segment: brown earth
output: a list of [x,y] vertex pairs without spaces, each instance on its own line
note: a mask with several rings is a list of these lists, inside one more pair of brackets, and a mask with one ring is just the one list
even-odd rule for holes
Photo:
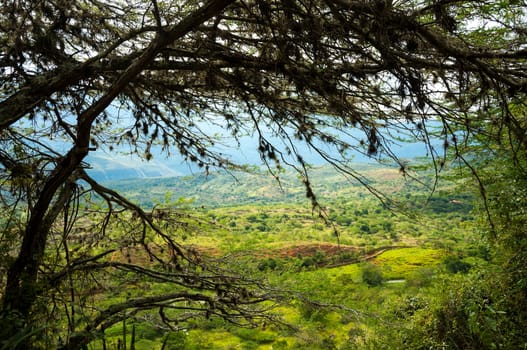
[[356,252],[360,250],[357,247],[327,243],[301,243],[277,248],[273,248],[257,251],[256,254],[260,257],[276,257],[285,258],[304,257],[313,256],[320,252],[327,256],[337,255],[348,252]]

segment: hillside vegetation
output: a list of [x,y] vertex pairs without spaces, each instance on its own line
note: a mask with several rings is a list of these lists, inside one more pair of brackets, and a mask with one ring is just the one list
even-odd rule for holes
[[[405,330],[411,330],[415,322],[426,322],[444,281],[487,263],[487,248],[480,235],[473,230],[472,197],[469,191],[463,192],[455,182],[443,181],[441,187],[431,191],[432,177],[425,172],[419,175],[420,182],[404,178],[393,168],[371,165],[359,165],[369,183],[387,196],[378,199],[362,185],[342,178],[332,169],[325,167],[314,169],[312,182],[327,215],[325,219],[315,216],[306,197],[301,182],[287,172],[281,175],[281,189],[273,179],[255,174],[235,173],[217,173],[207,176],[130,180],[111,184],[140,204],[151,207],[153,213],[172,210],[192,216],[193,233],[178,238],[207,258],[220,260],[230,268],[266,281],[288,296],[280,305],[269,305],[282,324],[267,324],[254,329],[241,329],[215,318],[193,321],[189,327],[171,332],[142,321],[140,317],[129,318],[128,323],[108,329],[103,340],[92,343],[93,348],[117,348],[125,336],[138,349],[162,348],[163,344],[174,349],[324,349],[404,348]],[[387,343],[385,338],[391,332],[400,333],[399,344]],[[116,254],[116,259],[142,259],[129,250],[122,255]],[[144,291],[134,289],[132,284],[127,293],[140,295]],[[121,298],[123,293],[116,293],[115,298]]]

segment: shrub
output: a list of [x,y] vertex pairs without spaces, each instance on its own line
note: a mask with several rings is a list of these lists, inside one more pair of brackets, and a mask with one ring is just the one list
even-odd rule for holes
[[302,318],[311,322],[319,322],[324,323],[328,314],[328,310],[320,307],[317,305],[308,302],[304,302],[299,306],[299,310]]
[[363,224],[360,226],[360,230],[364,233],[370,233],[370,228],[368,224]]
[[471,266],[469,263],[462,261],[462,259],[458,256],[447,256],[444,260],[443,262],[448,272],[453,273],[466,273],[470,270]]
[[258,264],[258,268],[260,271],[271,270],[275,270],[277,267],[277,262],[276,260],[272,258],[268,258],[268,259],[262,261]]
[[432,283],[435,273],[435,269],[428,267],[422,267],[417,269],[411,273],[407,276],[406,281],[408,286],[417,287],[424,287],[428,286]]
[[371,263],[367,263],[362,266],[362,281],[370,286],[378,286],[382,284],[383,282],[383,276],[380,268],[377,266]]

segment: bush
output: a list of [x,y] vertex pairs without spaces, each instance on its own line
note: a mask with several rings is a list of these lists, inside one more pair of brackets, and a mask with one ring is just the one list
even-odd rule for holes
[[261,271],[270,270],[274,270],[276,269],[278,265],[276,260],[272,258],[268,258],[268,259],[261,261],[258,265],[258,269]]
[[304,302],[299,306],[299,310],[301,315],[303,319],[307,320],[310,322],[318,322],[322,323],[326,322],[326,319],[328,314],[328,310],[320,307],[320,306],[308,302]]
[[444,260],[443,262],[448,272],[453,273],[466,273],[470,270],[471,266],[469,263],[462,261],[462,259],[458,256],[447,256]]
[[313,266],[316,266],[316,263],[312,257],[307,257],[302,260],[300,267],[305,268],[309,268]]
[[435,274],[435,269],[428,267],[422,267],[415,270],[409,274],[406,280],[408,286],[417,287],[425,287],[431,285]]
[[370,233],[370,228],[368,224],[363,224],[360,226],[360,230],[364,233]]
[[383,276],[380,268],[377,266],[371,263],[367,263],[362,266],[362,281],[370,286],[378,286],[382,284],[383,282]]

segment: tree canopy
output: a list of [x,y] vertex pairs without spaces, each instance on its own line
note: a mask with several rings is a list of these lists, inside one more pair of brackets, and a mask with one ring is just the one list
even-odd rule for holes
[[[204,169],[239,166],[213,148],[220,141],[208,132],[207,125],[220,126],[236,139],[248,134],[257,136],[259,155],[276,177],[284,164],[300,171],[309,198],[318,205],[309,181],[307,165],[296,149],[302,141],[345,174],[362,180],[346,161],[353,148],[373,157],[389,156],[406,172],[408,166],[393,153],[388,136],[394,130],[402,130],[428,145],[431,162],[439,172],[450,151],[477,174],[465,152],[476,140],[480,145],[507,144],[513,159],[524,159],[527,146],[524,112],[527,89],[526,5],[524,1],[426,0],[222,0],[177,2],[160,0],[110,1],[87,0],[23,1],[5,0],[0,15],[0,159],[2,247],[2,308],[3,330],[24,332],[35,321],[38,307],[51,311],[48,301],[58,298],[75,302],[82,287],[80,275],[93,280],[117,270],[136,273],[158,281],[172,281],[177,287],[173,293],[125,302],[90,314],[81,329],[69,328],[67,347],[76,348],[90,340],[95,334],[133,310],[159,309],[166,323],[181,322],[197,313],[215,314],[237,322],[265,317],[257,302],[277,296],[253,281],[226,273],[215,264],[184,248],[162,225],[169,222],[174,231],[194,226],[173,212],[147,212],[92,179],[87,172],[86,155],[125,146],[146,159],[152,158],[152,147],[161,147],[167,154],[178,153]],[[157,264],[155,268],[110,259],[118,248],[140,249]],[[430,142],[430,122],[442,125],[436,132],[444,139],[444,147],[434,148]],[[79,230],[90,231],[90,241],[71,249],[73,236],[79,238]],[[189,308],[180,320],[174,320],[163,311],[170,308]],[[122,237],[114,237],[109,233],[111,225],[120,226]],[[95,194],[106,202],[98,208],[91,207]],[[363,137],[355,139],[349,130],[363,131]]]

